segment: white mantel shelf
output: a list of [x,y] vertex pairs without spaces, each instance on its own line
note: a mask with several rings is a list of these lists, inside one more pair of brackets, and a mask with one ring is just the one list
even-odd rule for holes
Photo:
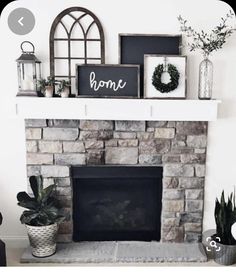
[[168,100],[146,99],[119,99],[73,98],[50,98],[28,97],[16,97],[16,115],[25,119],[77,119],[100,120],[151,120],[186,121],[213,121],[217,120],[217,116],[218,104],[222,102],[219,100]]

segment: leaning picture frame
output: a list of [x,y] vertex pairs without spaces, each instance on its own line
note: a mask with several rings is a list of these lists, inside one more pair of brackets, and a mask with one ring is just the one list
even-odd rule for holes
[[141,98],[144,94],[143,86],[144,68],[144,54],[149,54],[182,55],[182,34],[143,34],[123,33],[119,33],[119,64],[133,64],[140,65],[140,88]]
[[105,98],[140,98],[140,65],[131,65],[109,64],[76,64],[76,88],[78,97]]
[[145,54],[144,57],[144,98],[169,99],[186,99],[187,91],[187,56],[171,55]]

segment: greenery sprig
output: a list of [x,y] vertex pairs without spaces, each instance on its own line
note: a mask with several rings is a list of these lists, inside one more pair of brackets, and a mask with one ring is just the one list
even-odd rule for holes
[[71,86],[71,82],[70,81],[62,80],[57,82],[59,84],[58,87],[57,93],[60,94],[64,91],[64,89]]
[[192,28],[193,27],[187,25],[187,20],[183,19],[181,15],[180,14],[177,18],[180,24],[180,28],[181,32],[185,33],[188,38],[191,38],[190,43],[189,41],[187,45],[189,46],[190,50],[190,51],[201,50],[203,51],[204,55],[208,56],[211,52],[216,51],[222,48],[226,41],[228,37],[230,37],[236,29],[231,26],[228,25],[228,20],[234,17],[234,14],[231,9],[226,15],[224,19],[222,16],[220,24],[213,29],[212,29],[210,33],[208,33],[202,30],[203,31],[198,32]]
[[45,90],[46,87],[49,86],[53,87],[55,83],[54,77],[50,76],[48,76],[47,79],[42,79],[38,80],[38,86],[40,89],[41,90]]
[[152,83],[155,88],[162,93],[168,93],[174,90],[178,87],[179,83],[179,79],[180,75],[177,69],[174,65],[170,64],[168,64],[168,67],[167,72],[169,73],[170,77],[170,82],[166,83],[162,83],[161,78],[164,71],[164,66],[163,64],[159,64],[155,69],[152,78]]

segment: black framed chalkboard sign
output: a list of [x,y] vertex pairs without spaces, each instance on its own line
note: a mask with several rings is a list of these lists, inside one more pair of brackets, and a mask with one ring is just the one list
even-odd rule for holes
[[140,98],[140,65],[135,65],[95,64],[77,64],[76,67],[76,83],[77,93],[79,97],[108,98]]
[[181,55],[182,47],[182,35],[157,34],[131,34],[119,34],[119,64],[136,64],[140,65],[140,76],[141,96],[143,96],[143,92],[144,62],[144,54],[151,54],[174,55]]

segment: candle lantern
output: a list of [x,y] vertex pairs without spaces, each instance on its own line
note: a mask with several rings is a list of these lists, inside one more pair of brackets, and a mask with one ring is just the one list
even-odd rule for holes
[[[32,43],[28,41],[24,41],[21,45],[22,55],[16,60],[17,64],[18,76],[19,92],[18,90],[17,96],[37,96],[38,89],[38,85],[37,83],[38,81],[41,77],[41,61],[34,55],[35,51],[35,47]],[[30,51],[24,50],[24,46],[27,44],[29,45],[33,48]]]

